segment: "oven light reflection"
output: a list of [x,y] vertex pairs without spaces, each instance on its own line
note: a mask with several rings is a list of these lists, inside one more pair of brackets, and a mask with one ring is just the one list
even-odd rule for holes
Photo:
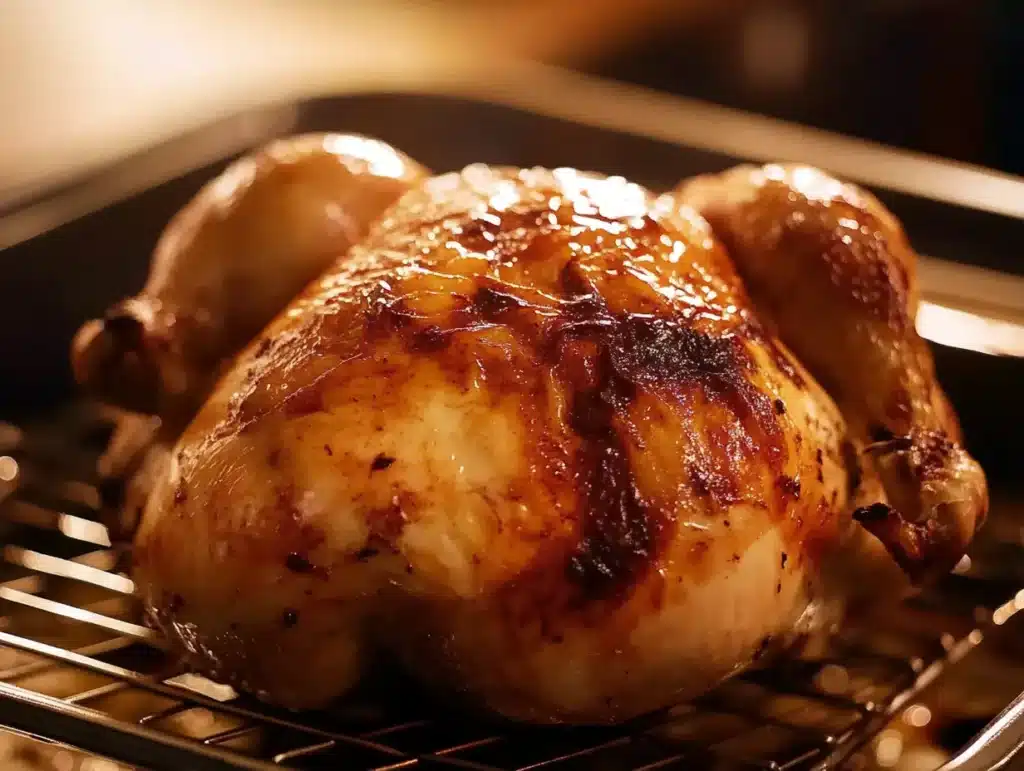
[[996,625],[1000,626],[1004,624],[1011,618],[1019,612],[1024,609],[1024,590],[1020,590],[1013,599],[996,609],[992,614],[992,622]]
[[17,477],[19,473],[19,467],[17,461],[9,455],[0,456],[0,481],[5,482],[13,482]]
[[991,354],[1024,357],[1024,327],[1017,324],[995,320],[928,302],[921,301],[916,319],[916,326],[920,335],[930,341],[952,347]]
[[932,715],[931,711],[927,706],[918,704],[910,707],[905,712],[903,718],[906,723],[911,726],[917,728],[925,727],[931,721]]
[[61,514],[58,519],[58,530],[68,537],[106,547],[110,547],[111,543],[107,529],[99,523],[71,515]]
[[238,697],[238,693],[230,686],[215,682],[198,674],[186,673],[163,681],[167,684],[178,686],[215,700],[219,702],[228,702]]
[[890,729],[882,733],[877,742],[875,750],[875,758],[878,765],[887,768],[895,766],[898,762],[903,752],[903,739],[897,731]]

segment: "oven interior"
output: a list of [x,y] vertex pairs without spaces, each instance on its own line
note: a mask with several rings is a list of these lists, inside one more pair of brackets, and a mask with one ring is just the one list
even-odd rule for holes
[[[969,444],[990,476],[994,502],[990,521],[967,558],[940,586],[859,628],[844,629],[828,650],[736,678],[696,702],[614,729],[524,729],[445,712],[396,675],[384,674],[371,687],[322,714],[288,714],[255,703],[218,684],[179,672],[138,618],[131,585],[97,516],[103,504],[94,463],[113,427],[111,411],[76,398],[68,366],[68,343],[80,323],[142,287],[152,246],[168,218],[235,154],[275,134],[320,130],[356,131],[388,140],[437,171],[477,162],[578,167],[621,174],[657,190],[695,173],[722,169],[743,159],[495,104],[442,96],[372,94],[314,100],[282,108],[283,120],[229,124],[221,157],[198,164],[183,158],[174,172],[120,200],[88,206],[88,193],[107,180],[137,175],[142,161],[134,158],[61,192],[84,200],[87,213],[63,221],[45,199],[0,218],[0,437],[0,725],[147,768],[408,768],[518,769],[821,768],[845,762],[854,767],[908,767],[884,762],[898,740],[904,761],[910,747],[925,747],[937,764],[961,751],[1024,686],[1020,608],[1024,608],[1024,515],[1016,438],[1024,417],[1019,391],[1024,360],[935,345],[940,378],[962,417]],[[1024,223],[990,213],[879,190],[923,253],[1014,274],[1022,267],[1013,261]],[[187,146],[216,131],[211,126],[175,146]],[[28,214],[35,226],[23,240]]]

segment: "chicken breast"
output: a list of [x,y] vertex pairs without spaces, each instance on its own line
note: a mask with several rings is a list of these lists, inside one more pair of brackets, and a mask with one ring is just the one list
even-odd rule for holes
[[134,576],[151,617],[195,668],[292,709],[321,706],[347,692],[379,652],[396,657],[422,682],[509,717],[535,722],[614,723],[702,692],[772,649],[832,622],[844,602],[896,570],[888,554],[851,518],[854,488],[881,490],[835,403],[758,316],[725,251],[705,220],[672,196],[660,200],[625,180],[574,171],[472,167],[425,181],[391,208],[363,241],[298,298],[241,354],[176,445],[146,509],[135,543]]

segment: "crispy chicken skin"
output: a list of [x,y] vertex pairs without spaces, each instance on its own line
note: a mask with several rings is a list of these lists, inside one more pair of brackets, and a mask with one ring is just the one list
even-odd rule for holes
[[845,598],[896,567],[852,518],[855,489],[870,488],[870,475],[835,403],[759,318],[725,250],[702,218],[672,197],[657,199],[635,184],[569,170],[471,168],[425,181],[388,210],[367,237],[306,290],[239,356],[176,445],[147,507],[135,541],[134,577],[153,621],[196,668],[289,708],[322,706],[350,689],[379,650],[395,656],[419,679],[512,718],[538,722],[617,722],[700,693],[795,636],[830,624]]
[[85,324],[74,342],[73,362],[76,379],[102,401],[142,413],[157,414],[180,429],[203,403],[225,362],[254,337],[305,286],[366,233],[375,218],[427,172],[419,165],[383,142],[351,134],[311,134],[275,141],[229,166],[172,219],[156,245],[149,277],[143,292],[110,308],[104,318]]
[[931,353],[914,326],[918,302],[916,256],[896,218],[871,194],[807,166],[774,164],[762,167],[740,166],[723,174],[686,180],[670,198],[700,210],[730,253],[760,313],[835,399],[848,423],[851,435],[866,443],[867,461],[882,482],[887,500],[866,496],[854,517],[882,541],[902,568],[919,582],[953,567],[986,517],[988,498],[986,480],[981,468],[964,450],[958,421],[935,376]]

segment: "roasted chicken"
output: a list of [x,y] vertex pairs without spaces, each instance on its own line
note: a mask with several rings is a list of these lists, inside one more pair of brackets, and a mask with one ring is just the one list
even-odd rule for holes
[[[787,644],[837,623],[844,608],[950,567],[985,516],[985,477],[961,447],[954,417],[935,381],[928,351],[913,331],[914,256],[894,219],[873,199],[810,170],[748,170],[696,181],[660,198],[625,180],[575,171],[472,166],[416,183],[239,353],[221,348],[226,372],[164,460],[134,539],[133,576],[152,621],[195,668],[275,703],[298,709],[325,705],[351,689],[379,652],[396,659],[425,684],[506,716],[533,722],[606,723],[620,721],[693,696]],[[834,192],[820,195],[804,185],[804,175]],[[225,249],[219,260],[246,259]]]

